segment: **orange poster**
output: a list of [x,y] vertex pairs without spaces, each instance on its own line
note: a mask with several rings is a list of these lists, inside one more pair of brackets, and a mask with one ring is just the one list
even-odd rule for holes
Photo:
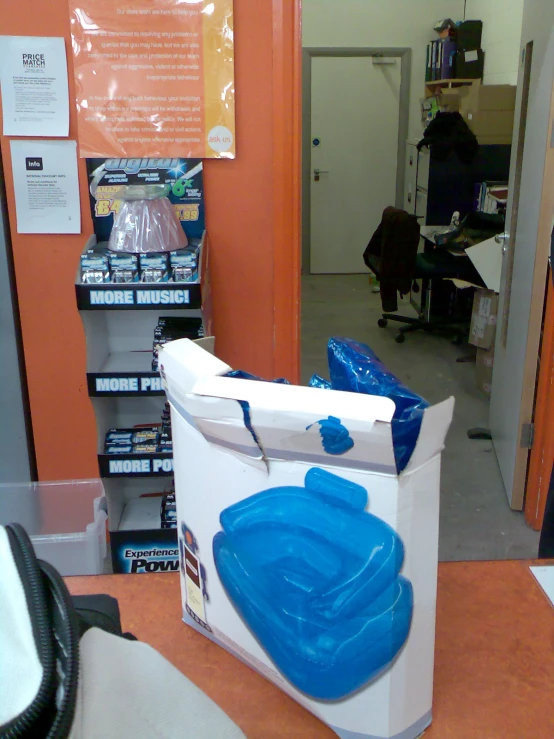
[[144,157],[235,158],[233,0],[87,0],[69,0],[78,116],[79,153],[81,157]]

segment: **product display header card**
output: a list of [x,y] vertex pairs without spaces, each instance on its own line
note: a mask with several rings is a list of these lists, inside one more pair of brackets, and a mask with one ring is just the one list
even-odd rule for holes
[[120,0],[69,0],[78,118],[80,157],[171,156],[178,153],[195,158],[235,158],[233,0]]
[[122,202],[118,197],[120,190],[127,185],[168,185],[170,189],[168,197],[174,206],[177,216],[188,238],[201,238],[205,228],[205,220],[203,186],[203,166],[201,161],[193,159],[171,158],[146,158],[87,159],[87,167],[94,231],[98,242],[109,240],[114,218]]

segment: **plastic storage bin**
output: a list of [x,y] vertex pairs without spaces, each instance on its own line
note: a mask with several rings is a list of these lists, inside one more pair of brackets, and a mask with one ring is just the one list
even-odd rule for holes
[[101,480],[96,479],[24,484],[0,484],[0,524],[19,523],[25,528],[32,540],[37,556],[51,564],[64,576],[102,574],[106,555],[106,501]]

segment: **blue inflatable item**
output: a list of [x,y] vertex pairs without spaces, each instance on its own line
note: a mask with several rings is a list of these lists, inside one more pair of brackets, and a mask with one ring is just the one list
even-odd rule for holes
[[[348,430],[341,422],[339,418],[330,416],[326,419],[323,419],[317,422],[320,427],[320,434],[324,451],[329,454],[334,455],[341,455],[353,448],[354,442],[350,435]],[[308,430],[315,424],[310,424],[306,430]]]
[[408,463],[415,447],[419,435],[424,409],[430,406],[426,401],[403,385],[397,377],[388,371],[371,349],[366,345],[350,339],[331,338],[328,345],[328,359],[332,390],[348,391],[388,397],[392,399],[396,406],[392,422],[392,433],[395,459],[398,474],[403,471]]
[[319,468],[311,468],[305,476],[305,487],[293,486],[275,487],[256,494],[221,511],[220,518],[222,529],[213,539],[214,561],[221,581],[230,599],[250,630],[284,676],[300,691],[318,700],[339,700],[351,694],[385,671],[392,663],[408,637],[413,609],[412,584],[399,574],[404,559],[404,547],[398,534],[382,520],[364,510],[369,499],[363,487]]
[[331,383],[327,380],[316,374],[313,374],[308,383],[308,387],[313,387],[321,389],[331,389]]

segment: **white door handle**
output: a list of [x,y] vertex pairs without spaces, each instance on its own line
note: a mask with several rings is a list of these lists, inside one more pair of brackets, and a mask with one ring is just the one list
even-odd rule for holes
[[321,175],[322,174],[326,174],[330,172],[326,170],[316,169],[318,168],[314,169],[314,175],[317,176]]
[[495,236],[495,240],[497,244],[502,244],[502,254],[506,254],[508,252],[509,232],[503,232]]

